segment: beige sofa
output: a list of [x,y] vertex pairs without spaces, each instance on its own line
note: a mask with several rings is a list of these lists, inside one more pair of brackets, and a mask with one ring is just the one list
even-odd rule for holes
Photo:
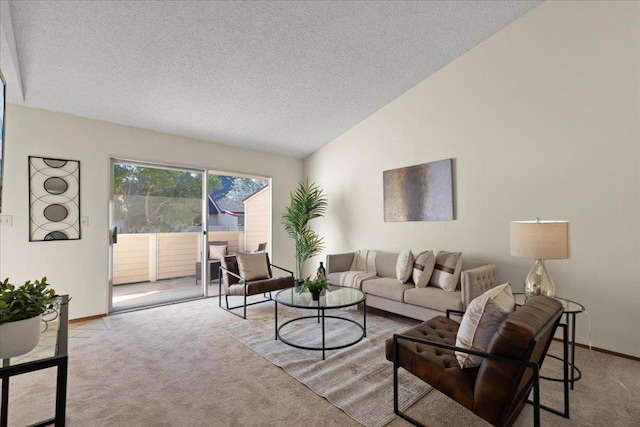
[[[399,254],[381,251],[377,251],[375,261],[376,272],[377,276],[362,282],[362,290],[367,296],[367,306],[376,308],[421,320],[426,320],[438,315],[445,313],[447,309],[464,310],[473,299],[489,289],[499,285],[496,265],[488,263],[463,259],[461,272],[457,289],[453,291],[448,291],[432,286],[417,289],[411,279],[406,283],[399,283],[396,277],[396,265]],[[341,273],[349,270],[354,258],[354,252],[327,255],[326,262],[327,277],[329,284],[340,285],[340,277]]]

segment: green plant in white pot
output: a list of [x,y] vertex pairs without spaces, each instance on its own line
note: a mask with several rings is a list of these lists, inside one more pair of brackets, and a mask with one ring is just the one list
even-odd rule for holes
[[299,282],[304,281],[303,270],[303,262],[320,253],[324,247],[323,238],[310,228],[309,223],[312,219],[324,216],[328,203],[327,198],[323,195],[323,191],[314,183],[310,184],[306,180],[300,182],[296,191],[290,194],[290,204],[286,209],[282,217],[282,223],[288,235],[294,240],[295,248],[296,270],[296,277]]
[[41,328],[42,316],[56,309],[60,301],[60,296],[56,294],[55,290],[51,289],[46,281],[46,276],[34,282],[28,281],[23,286],[16,286],[10,283],[8,278],[0,283],[0,359],[14,357],[29,352],[38,344]]

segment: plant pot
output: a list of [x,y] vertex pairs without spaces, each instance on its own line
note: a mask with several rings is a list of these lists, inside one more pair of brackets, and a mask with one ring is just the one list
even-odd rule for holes
[[35,348],[39,342],[41,329],[41,320],[42,316],[39,315],[28,319],[0,324],[0,359],[5,359],[21,355],[27,353]]
[[317,289],[319,290],[310,290],[312,296],[312,300],[315,301],[319,301],[320,296],[321,292],[321,289]]

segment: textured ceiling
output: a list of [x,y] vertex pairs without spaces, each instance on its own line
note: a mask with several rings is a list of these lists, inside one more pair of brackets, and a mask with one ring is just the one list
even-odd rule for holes
[[13,29],[2,16],[0,65],[8,83],[8,102],[203,140],[304,158],[540,3],[536,1],[280,2],[128,1],[19,1],[8,2]]

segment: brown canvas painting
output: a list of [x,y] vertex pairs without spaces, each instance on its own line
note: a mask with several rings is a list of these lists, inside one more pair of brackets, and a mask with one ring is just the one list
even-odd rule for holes
[[454,220],[453,197],[453,186],[452,165],[453,159],[446,159],[434,162],[386,171],[383,172],[384,199],[384,222],[425,221]]

